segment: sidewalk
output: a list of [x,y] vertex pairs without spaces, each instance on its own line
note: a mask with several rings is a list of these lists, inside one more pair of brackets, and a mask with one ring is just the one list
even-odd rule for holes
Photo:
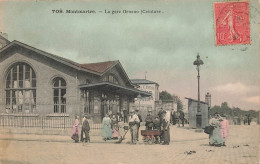
[[[0,140],[6,140],[27,141],[33,141],[52,142],[73,142],[73,140],[67,135],[47,135],[27,134],[16,134],[8,132],[2,130],[1,132],[0,130]],[[200,133],[195,132],[195,130],[184,127],[171,126],[170,128],[171,142],[180,142],[191,141],[208,139],[208,134],[207,136],[204,132]],[[91,143],[115,143],[119,140],[112,140],[104,141],[100,135],[98,135],[97,131],[93,131],[95,132],[90,132],[90,135]],[[125,137],[125,140],[122,141],[122,144],[127,144],[130,140],[130,131],[128,131]],[[141,134],[139,136],[139,144],[143,143]],[[141,125],[140,130],[142,130],[146,127],[142,126]]]

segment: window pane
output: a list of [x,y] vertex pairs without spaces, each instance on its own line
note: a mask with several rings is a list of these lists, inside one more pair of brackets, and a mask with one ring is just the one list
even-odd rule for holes
[[25,72],[25,79],[30,79],[30,72]]
[[59,89],[54,89],[54,96],[57,97],[59,96]]
[[32,87],[36,87],[36,79],[32,79]]
[[59,101],[58,97],[54,97],[53,100],[54,100],[54,104],[58,104],[59,103],[58,99]]
[[59,109],[59,106],[58,105],[54,105],[54,113],[58,113]]
[[36,78],[36,75],[34,71],[32,69],[32,78]]
[[6,105],[10,105],[10,98],[6,98]]
[[11,82],[10,81],[6,81],[6,88],[10,88],[11,86]]
[[19,66],[19,73],[23,73],[23,65],[21,63]]
[[66,86],[66,83],[64,79],[61,79],[61,86]]
[[23,73],[19,73],[19,80],[23,80]]
[[54,80],[54,87],[59,87],[59,80],[55,79],[57,80]]
[[65,105],[61,105],[61,113],[66,113],[66,106]]
[[17,72],[13,72],[13,80],[17,80]]
[[11,80],[10,71],[7,76],[7,80],[10,81]]
[[13,68],[13,72],[17,72],[17,66],[16,64]]
[[29,72],[30,70],[30,66],[28,65],[26,65],[26,70],[24,71]]
[[6,98],[10,98],[11,94],[10,95],[10,90],[9,90],[7,91],[6,92]]
[[19,88],[23,88],[23,81],[21,79],[19,82]]
[[66,97],[66,89],[61,89],[61,97]]
[[61,104],[66,104],[66,98],[61,98]]

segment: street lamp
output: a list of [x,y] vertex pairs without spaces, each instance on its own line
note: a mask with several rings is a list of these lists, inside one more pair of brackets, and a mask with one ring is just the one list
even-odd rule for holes
[[197,111],[196,120],[196,124],[197,128],[201,128],[202,118],[200,108],[200,85],[199,81],[200,77],[199,71],[201,70],[199,68],[201,67],[199,66],[204,64],[202,60],[200,58],[199,53],[197,54],[197,58],[194,62],[194,63],[192,64],[197,66],[196,68],[198,72],[197,79],[198,77],[198,100]]
[[140,110],[140,103],[142,96],[140,94],[137,96],[137,100],[139,101],[139,112]]

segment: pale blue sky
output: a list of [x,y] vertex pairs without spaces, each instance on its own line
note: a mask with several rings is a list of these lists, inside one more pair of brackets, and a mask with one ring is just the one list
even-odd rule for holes
[[[204,95],[209,91],[212,95],[212,105],[219,104],[226,100],[230,105],[247,109],[254,109],[259,110],[259,62],[258,19],[257,1],[250,1],[251,45],[243,45],[215,46],[213,0],[199,0],[195,2],[191,0],[174,0],[176,1],[124,2],[22,2],[0,2],[0,6],[1,24],[0,31],[8,33],[9,40],[17,40],[48,52],[53,53],[80,63],[100,62],[110,60],[119,60],[128,74],[130,78],[144,78],[145,71],[147,71],[147,78],[160,84],[160,90],[166,90],[180,96],[186,104],[184,97],[188,97],[197,98],[197,72],[193,63],[196,58],[197,51],[199,52],[204,63],[201,70],[201,99],[204,100]],[[163,14],[120,14],[114,15],[101,13],[91,14],[53,14],[51,9],[86,9],[99,11],[110,10],[136,10],[147,9],[161,10]],[[247,47],[246,51],[240,50]]]

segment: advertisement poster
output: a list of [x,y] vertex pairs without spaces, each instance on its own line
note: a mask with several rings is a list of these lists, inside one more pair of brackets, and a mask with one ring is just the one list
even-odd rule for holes
[[37,0],[0,0],[0,164],[54,164],[58,163],[123,164],[155,163],[174,164],[185,163],[208,164],[256,164],[260,162],[259,123],[259,26],[260,0],[142,0],[138,1],[116,0],[49,1]]

